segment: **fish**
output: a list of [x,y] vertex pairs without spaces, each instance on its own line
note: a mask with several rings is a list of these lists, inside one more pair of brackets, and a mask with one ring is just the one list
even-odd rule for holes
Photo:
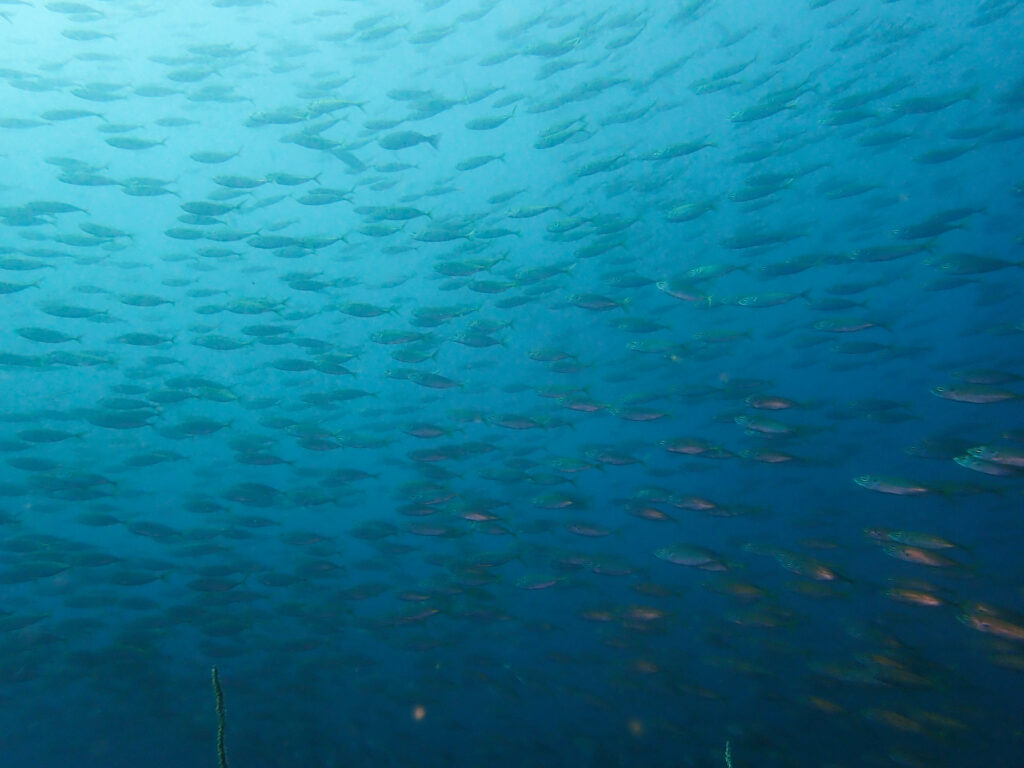
[[384,149],[394,151],[413,147],[423,143],[429,143],[434,149],[438,148],[440,138],[440,134],[430,135],[426,135],[413,131],[397,131],[385,135],[378,139],[377,143]]
[[879,493],[901,496],[920,496],[935,492],[934,488],[922,483],[904,478],[891,476],[882,476],[862,475],[854,478],[854,482],[861,487]]
[[230,721],[223,734],[236,764],[417,764],[425,751],[449,764],[707,764],[1010,765],[1019,750],[1021,494],[1024,489],[1021,221],[1024,91],[1018,2],[759,4],[704,0],[633,4],[422,0],[416,3],[275,4],[262,0],[211,0],[179,14],[88,0],[2,0],[1,88],[0,287],[7,323],[0,331],[0,674],[5,765],[68,763],[68,755],[158,753],[201,765],[213,738],[181,739],[169,711],[189,711],[188,731],[202,734],[201,665],[216,666]]

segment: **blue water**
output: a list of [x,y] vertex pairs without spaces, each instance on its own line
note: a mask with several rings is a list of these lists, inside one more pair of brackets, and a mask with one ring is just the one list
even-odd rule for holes
[[[1024,78],[1021,3],[696,0],[670,3],[530,2],[23,2],[0,4],[0,302],[0,766],[237,766],[987,766],[1024,766],[1024,310]],[[212,669],[217,668],[224,707],[221,755]]]

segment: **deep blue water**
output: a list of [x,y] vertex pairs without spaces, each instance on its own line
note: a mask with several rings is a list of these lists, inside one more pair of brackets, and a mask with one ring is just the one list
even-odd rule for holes
[[224,695],[226,761],[238,768],[372,766],[1024,766],[1024,254],[1024,75],[1020,2],[692,0],[688,2],[259,2],[4,2],[0,6],[0,382],[0,767],[218,766],[214,667]]

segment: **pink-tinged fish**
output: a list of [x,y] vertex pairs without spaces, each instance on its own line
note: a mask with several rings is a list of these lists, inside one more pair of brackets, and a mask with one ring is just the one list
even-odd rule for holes
[[491,513],[480,510],[467,510],[459,514],[460,517],[471,522],[491,522],[499,520],[501,519],[499,517]]
[[562,509],[586,506],[585,500],[579,497],[567,494],[557,493],[548,493],[533,497],[530,502],[535,506],[542,509]]
[[668,439],[659,441],[659,445],[665,448],[667,452],[689,455],[701,455],[711,450],[716,447],[707,441],[699,438],[681,437],[680,438]]
[[631,515],[646,520],[655,521],[674,522],[674,519],[665,512],[647,504],[637,503],[628,503],[627,509]]
[[870,709],[863,713],[867,719],[886,726],[898,732],[905,733],[925,733],[925,728],[919,722],[899,713],[890,710],[876,709]]
[[1017,468],[1013,466],[985,461],[969,455],[955,456],[953,461],[960,466],[969,470],[996,477],[1015,477],[1020,475],[1021,471]]
[[522,430],[540,428],[544,426],[541,422],[533,418],[527,416],[515,414],[507,414],[505,415],[495,416],[488,419],[491,424],[508,429],[517,430]]
[[957,617],[962,623],[971,628],[1000,638],[1017,642],[1024,642],[1024,623],[1016,623],[1000,617],[995,609],[989,606],[981,604],[977,604],[967,608]]
[[946,602],[936,595],[928,591],[906,588],[891,588],[884,591],[884,595],[889,598],[896,601],[926,607],[938,607],[944,605]]
[[881,493],[902,496],[918,496],[933,493],[934,489],[922,483],[903,478],[888,476],[882,476],[860,475],[853,480],[856,484],[866,489]]
[[699,546],[684,544],[677,544],[671,546],[659,548],[654,551],[654,555],[661,560],[675,564],[710,571],[728,571],[728,566],[717,553]]
[[864,532],[868,537],[878,541],[885,541],[917,547],[922,549],[939,550],[944,549],[955,548],[959,545],[936,535],[912,531],[887,529],[883,528],[867,528]]
[[675,298],[685,301],[710,303],[710,299],[706,292],[696,287],[692,283],[674,280],[657,282],[656,287],[663,292]]
[[777,562],[788,571],[797,575],[816,581],[836,581],[841,578],[832,568],[816,560],[780,550],[774,555]]
[[844,580],[834,569],[820,561],[780,548],[753,543],[749,543],[743,546],[745,551],[773,557],[779,565],[790,572],[813,581],[824,582],[830,582]]
[[897,544],[887,544],[882,546],[882,550],[889,556],[911,563],[933,567],[950,567],[960,565],[956,561],[932,551],[912,546]]
[[797,458],[790,454],[781,451],[761,450],[754,450],[750,451],[745,451],[741,453],[741,457],[762,463],[772,464],[789,463]]
[[968,455],[980,460],[997,464],[1015,467],[1024,468],[1024,446],[1003,445],[999,446],[985,445],[969,448],[967,451]]
[[599,411],[605,409],[607,405],[582,396],[572,396],[559,399],[559,402],[562,407],[572,410],[588,413]]
[[416,423],[408,426],[403,431],[411,436],[423,439],[431,439],[448,434],[448,430],[432,424],[426,423]]
[[960,402],[978,404],[990,404],[1019,399],[1023,396],[1011,391],[985,385],[962,385],[960,386],[937,386],[932,388],[931,392],[941,398]]
[[753,395],[746,398],[745,402],[750,406],[757,409],[768,410],[782,410],[792,408],[797,406],[796,402],[790,399],[779,396],[767,396]]
[[518,577],[514,583],[517,588],[534,591],[551,588],[563,581],[566,577],[543,574],[528,574]]
[[720,508],[716,502],[702,497],[696,496],[673,495],[669,500],[670,504],[679,509],[686,509],[696,511],[710,511]]

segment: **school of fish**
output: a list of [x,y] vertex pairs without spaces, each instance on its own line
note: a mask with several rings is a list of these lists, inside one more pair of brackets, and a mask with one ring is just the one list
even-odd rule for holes
[[1024,745],[1024,294],[1024,11],[1020,0],[795,0],[791,1],[313,0],[0,0],[0,608],[0,728],[4,767],[214,765],[209,669],[216,664],[227,702],[227,746],[233,765],[262,766],[1020,766]]

